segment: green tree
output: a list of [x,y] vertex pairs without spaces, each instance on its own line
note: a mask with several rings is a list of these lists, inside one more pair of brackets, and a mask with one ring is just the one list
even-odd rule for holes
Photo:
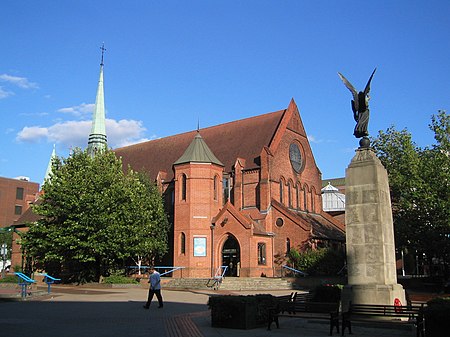
[[430,128],[435,134],[436,143],[431,147],[420,148],[412,140],[412,135],[405,129],[399,132],[393,127],[388,128],[386,132],[380,131],[377,138],[373,140],[373,147],[388,172],[391,196],[396,245],[420,253],[424,253],[430,258],[434,256],[441,257],[448,259],[450,252],[450,172],[449,143],[450,122],[449,115],[441,110],[437,115],[433,115]]
[[139,256],[152,260],[166,253],[168,248],[167,237],[169,226],[163,207],[161,196],[153,185],[141,175],[129,169],[127,173],[123,172],[121,160],[111,151],[106,151],[91,157],[86,151],[76,150],[66,159],[57,158],[52,162],[53,170],[51,178],[43,184],[44,193],[38,203],[33,206],[33,211],[43,217],[35,224],[30,224],[30,230],[22,237],[22,245],[28,258],[32,258],[35,268],[41,268],[62,276],[68,281],[86,282],[98,280],[101,275],[105,276],[124,265],[129,259]]

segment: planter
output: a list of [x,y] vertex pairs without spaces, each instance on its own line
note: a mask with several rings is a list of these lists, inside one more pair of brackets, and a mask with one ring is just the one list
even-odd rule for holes
[[212,327],[239,329],[252,329],[267,324],[268,318],[268,309],[274,301],[273,295],[234,296],[229,295],[227,296],[210,296],[208,305],[211,310],[211,319]]
[[428,305],[424,312],[425,322],[425,333],[426,337],[438,337],[447,336],[450,330],[450,298],[438,298],[428,302]]

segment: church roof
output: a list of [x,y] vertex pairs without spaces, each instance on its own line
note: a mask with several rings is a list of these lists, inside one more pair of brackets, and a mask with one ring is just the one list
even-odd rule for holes
[[209,148],[198,131],[193,140],[184,153],[177,161],[175,161],[174,165],[193,162],[200,163],[211,163],[216,164],[220,166],[224,165],[216,157]]
[[[270,145],[285,110],[278,111],[240,120],[205,128],[199,130],[204,141],[215,156],[223,163],[225,171],[230,171],[237,158],[243,158],[246,162],[246,168],[255,168],[259,167],[258,159],[264,147]],[[183,155],[195,136],[197,130],[116,149],[115,153],[122,158],[124,166],[130,165],[135,171],[143,171],[148,172],[150,178],[155,180],[159,171],[166,171],[168,181],[173,178],[172,165]]]

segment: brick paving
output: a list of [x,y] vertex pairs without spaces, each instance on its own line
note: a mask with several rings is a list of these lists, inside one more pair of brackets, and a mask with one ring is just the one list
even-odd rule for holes
[[[0,288],[0,337],[19,337],[40,336],[49,337],[118,336],[179,337],[183,336],[196,337],[285,337],[299,335],[306,337],[319,337],[328,336],[328,324],[311,322],[303,319],[294,319],[290,318],[280,319],[280,329],[275,328],[268,332],[265,327],[247,330],[212,328],[207,303],[209,293],[221,293],[210,291],[174,291],[163,289],[165,304],[163,309],[158,309],[156,303],[152,303],[149,310],[141,308],[147,297],[147,289],[143,287],[105,289],[54,285],[51,295],[39,296],[23,301],[1,302],[2,290]],[[413,331],[376,328],[355,325],[353,329],[355,335],[369,337],[389,336],[394,337],[413,336]],[[276,295],[286,294],[291,291],[269,291]],[[263,293],[259,292],[246,292],[244,294]]]

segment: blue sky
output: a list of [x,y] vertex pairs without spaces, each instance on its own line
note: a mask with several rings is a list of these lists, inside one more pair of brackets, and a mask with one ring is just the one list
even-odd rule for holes
[[418,146],[434,144],[433,134],[428,128],[431,116],[441,109],[448,110],[450,106],[450,4],[449,0],[369,1],[335,1],[265,0],[227,1],[211,0],[171,1],[117,0],[37,1],[5,0],[0,3],[1,56],[0,61],[0,177],[28,176],[35,182],[42,182],[54,143],[58,155],[66,157],[74,146],[86,148],[99,74],[100,46],[104,41],[106,49],[104,74],[108,143],[113,148],[140,141],[163,137],[196,129],[198,120],[201,128],[287,108],[291,97],[296,101],[318,165],[324,178],[342,177],[359,143],[352,135],[354,124],[350,104],[351,95],[337,76],[338,71],[343,73],[358,90],[363,89],[373,69],[379,67],[372,82],[370,132],[372,136],[394,124],[398,130],[408,128]]

